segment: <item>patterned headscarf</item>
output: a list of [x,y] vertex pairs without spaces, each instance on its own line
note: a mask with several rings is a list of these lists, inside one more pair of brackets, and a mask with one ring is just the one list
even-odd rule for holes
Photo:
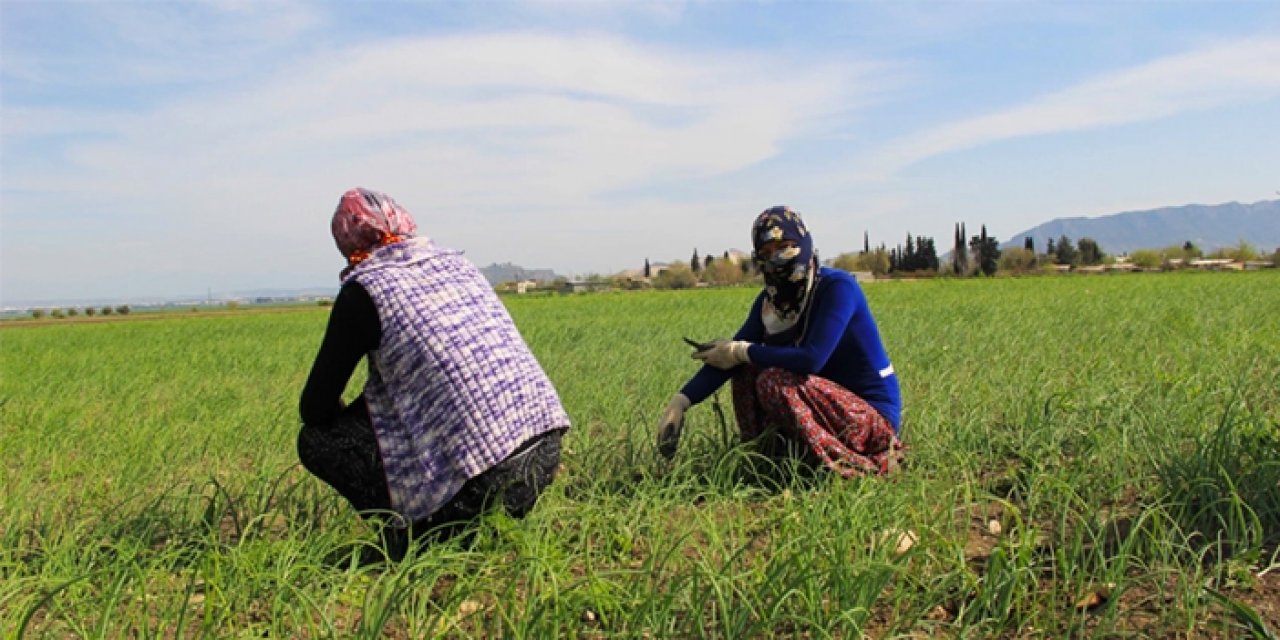
[[[766,299],[781,320],[791,320],[797,317],[802,309],[810,290],[816,263],[816,255],[811,236],[798,213],[786,206],[779,205],[768,209],[759,214],[752,226],[753,262],[764,278]],[[789,240],[795,242],[796,246],[775,252],[769,260],[763,260],[759,252],[766,243],[778,240]]]
[[388,195],[356,186],[343,194],[332,218],[331,229],[337,248],[348,261],[348,265],[339,276],[343,278],[358,264],[369,257],[371,251],[378,247],[397,242],[413,235],[416,230],[416,224],[409,213]]

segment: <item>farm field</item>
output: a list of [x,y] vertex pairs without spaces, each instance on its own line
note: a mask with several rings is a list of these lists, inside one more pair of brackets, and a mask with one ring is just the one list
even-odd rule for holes
[[[887,282],[864,286],[903,386],[908,466],[892,478],[849,481],[774,468],[736,440],[728,388],[689,412],[680,451],[670,464],[654,458],[655,423],[668,398],[695,369],[680,336],[707,339],[736,331],[755,289],[657,291],[504,299],[518,325],[555,384],[573,421],[560,476],[527,520],[491,515],[478,523],[473,541],[417,549],[401,564],[361,566],[351,558],[375,537],[333,492],[299,468],[295,451],[298,396],[325,327],[327,308],[69,324],[6,323],[0,334],[0,637],[444,637],[847,638],[1276,637],[1280,621],[1280,271],[1241,273],[1190,273]],[[908,530],[916,543],[903,553],[896,548]]]

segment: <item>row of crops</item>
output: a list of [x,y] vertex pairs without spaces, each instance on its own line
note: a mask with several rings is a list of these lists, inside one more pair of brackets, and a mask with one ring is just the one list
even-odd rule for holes
[[727,391],[691,411],[680,453],[670,464],[654,457],[654,425],[667,398],[695,369],[680,338],[731,335],[755,292],[746,288],[505,299],[519,327],[552,378],[574,422],[557,482],[525,521],[492,515],[477,523],[472,540],[416,549],[400,565],[361,565],[351,559],[377,538],[333,494],[296,465],[297,399],[326,321],[326,309],[31,326],[8,322],[0,332],[0,634],[4,637],[721,637],[1273,637],[1280,623],[1280,273],[1258,272],[873,283],[864,286],[903,384],[909,465],[894,477],[850,482],[771,464],[737,441]]

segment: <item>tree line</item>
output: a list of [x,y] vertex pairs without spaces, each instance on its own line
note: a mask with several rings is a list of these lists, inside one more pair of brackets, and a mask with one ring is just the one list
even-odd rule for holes
[[[1033,271],[1044,265],[1063,264],[1077,266],[1100,264],[1106,256],[1096,241],[1086,237],[1077,242],[1064,235],[1048,241],[1045,253],[1038,254],[1031,239],[1027,238],[1022,249],[1001,250],[997,239],[982,225],[978,234],[967,237],[964,223],[956,223],[950,260],[944,267],[938,254],[935,240],[931,237],[907,233],[904,243],[888,249],[883,243],[874,249],[870,246],[869,235],[864,231],[862,251],[842,254],[825,262],[830,266],[852,272],[856,271],[869,272],[877,276],[896,275],[934,275],[945,273],[960,276],[993,275],[1000,271],[1022,273]],[[644,278],[657,288],[690,288],[702,283],[721,285],[739,284],[756,276],[750,260],[733,261],[726,250],[719,259],[709,254],[701,257],[696,248],[686,264],[676,260],[655,274],[649,260],[645,259],[643,271]]]
[[[73,307],[69,307],[65,309],[57,308],[47,310],[38,308],[31,311],[31,316],[37,320],[47,316],[56,319],[79,316],[82,310]],[[100,308],[89,306],[83,307],[83,315],[90,317],[97,315],[108,316],[115,314],[120,315],[127,315],[132,311],[128,304],[113,306],[105,305]]]
[[[879,277],[892,276],[925,277],[948,275],[961,277],[992,276],[998,273],[1017,275],[1112,264],[1120,258],[1107,254],[1096,240],[1086,237],[1075,240],[1065,234],[1047,239],[1042,252],[1031,237],[1024,237],[1022,247],[1000,249],[998,239],[989,233],[984,223],[977,234],[968,235],[965,223],[955,223],[951,254],[943,260],[932,237],[907,233],[904,242],[891,248],[882,243],[875,248],[870,245],[869,234],[864,232],[861,251],[843,253],[825,261],[826,265],[852,272],[868,272]],[[733,256],[726,250],[719,256],[701,253],[695,248],[687,261],[677,260],[655,267],[647,257],[644,261],[641,280],[623,273],[612,276],[592,275],[586,281],[619,289],[649,288],[680,289],[704,285],[729,286],[757,281],[758,275],[750,260]],[[1266,260],[1280,266],[1280,247],[1269,257],[1245,242],[1207,254],[1189,242],[1160,249],[1140,249],[1124,257],[1129,265],[1144,269],[1174,269],[1200,258],[1227,258],[1237,261]]]
[[674,261],[656,270],[646,257],[642,272],[646,281],[656,288],[679,289],[696,287],[699,283],[711,285],[730,286],[749,281],[757,275],[750,260],[744,259],[736,259],[726,250],[718,257],[711,254],[701,255],[695,247],[688,262]]
[[[1032,237],[1025,237],[1022,247],[1000,249],[998,240],[982,225],[978,234],[968,235],[964,223],[956,223],[954,232],[952,250],[947,265],[942,265],[932,238],[908,233],[904,243],[887,250],[884,244],[872,249],[865,231],[862,251],[841,254],[827,263],[832,266],[850,271],[865,271],[878,276],[895,275],[931,276],[945,273],[957,276],[991,276],[997,273],[1021,274],[1114,264],[1119,258],[1107,254],[1096,240],[1086,237],[1075,240],[1064,234],[1047,240],[1043,251],[1038,250]],[[1238,246],[1219,249],[1207,255],[1189,240],[1183,244],[1159,249],[1140,249],[1127,256],[1127,262],[1137,268],[1152,269],[1177,267],[1199,258],[1224,258],[1236,261],[1262,260],[1268,257],[1243,240]],[[1269,259],[1272,264],[1280,265],[1280,247]]]

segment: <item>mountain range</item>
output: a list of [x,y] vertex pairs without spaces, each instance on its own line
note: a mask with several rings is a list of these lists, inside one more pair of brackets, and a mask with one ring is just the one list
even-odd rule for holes
[[1121,213],[1090,218],[1084,217],[1058,218],[1016,234],[1000,248],[1023,247],[1025,238],[1032,237],[1036,251],[1044,251],[1049,239],[1057,240],[1064,235],[1074,242],[1086,237],[1095,240],[1104,252],[1114,255],[1125,254],[1138,249],[1158,249],[1190,242],[1207,253],[1223,247],[1237,246],[1243,241],[1266,254],[1280,248],[1280,199],[1259,201],[1249,204],[1235,202],[1213,205],[1195,204]]

